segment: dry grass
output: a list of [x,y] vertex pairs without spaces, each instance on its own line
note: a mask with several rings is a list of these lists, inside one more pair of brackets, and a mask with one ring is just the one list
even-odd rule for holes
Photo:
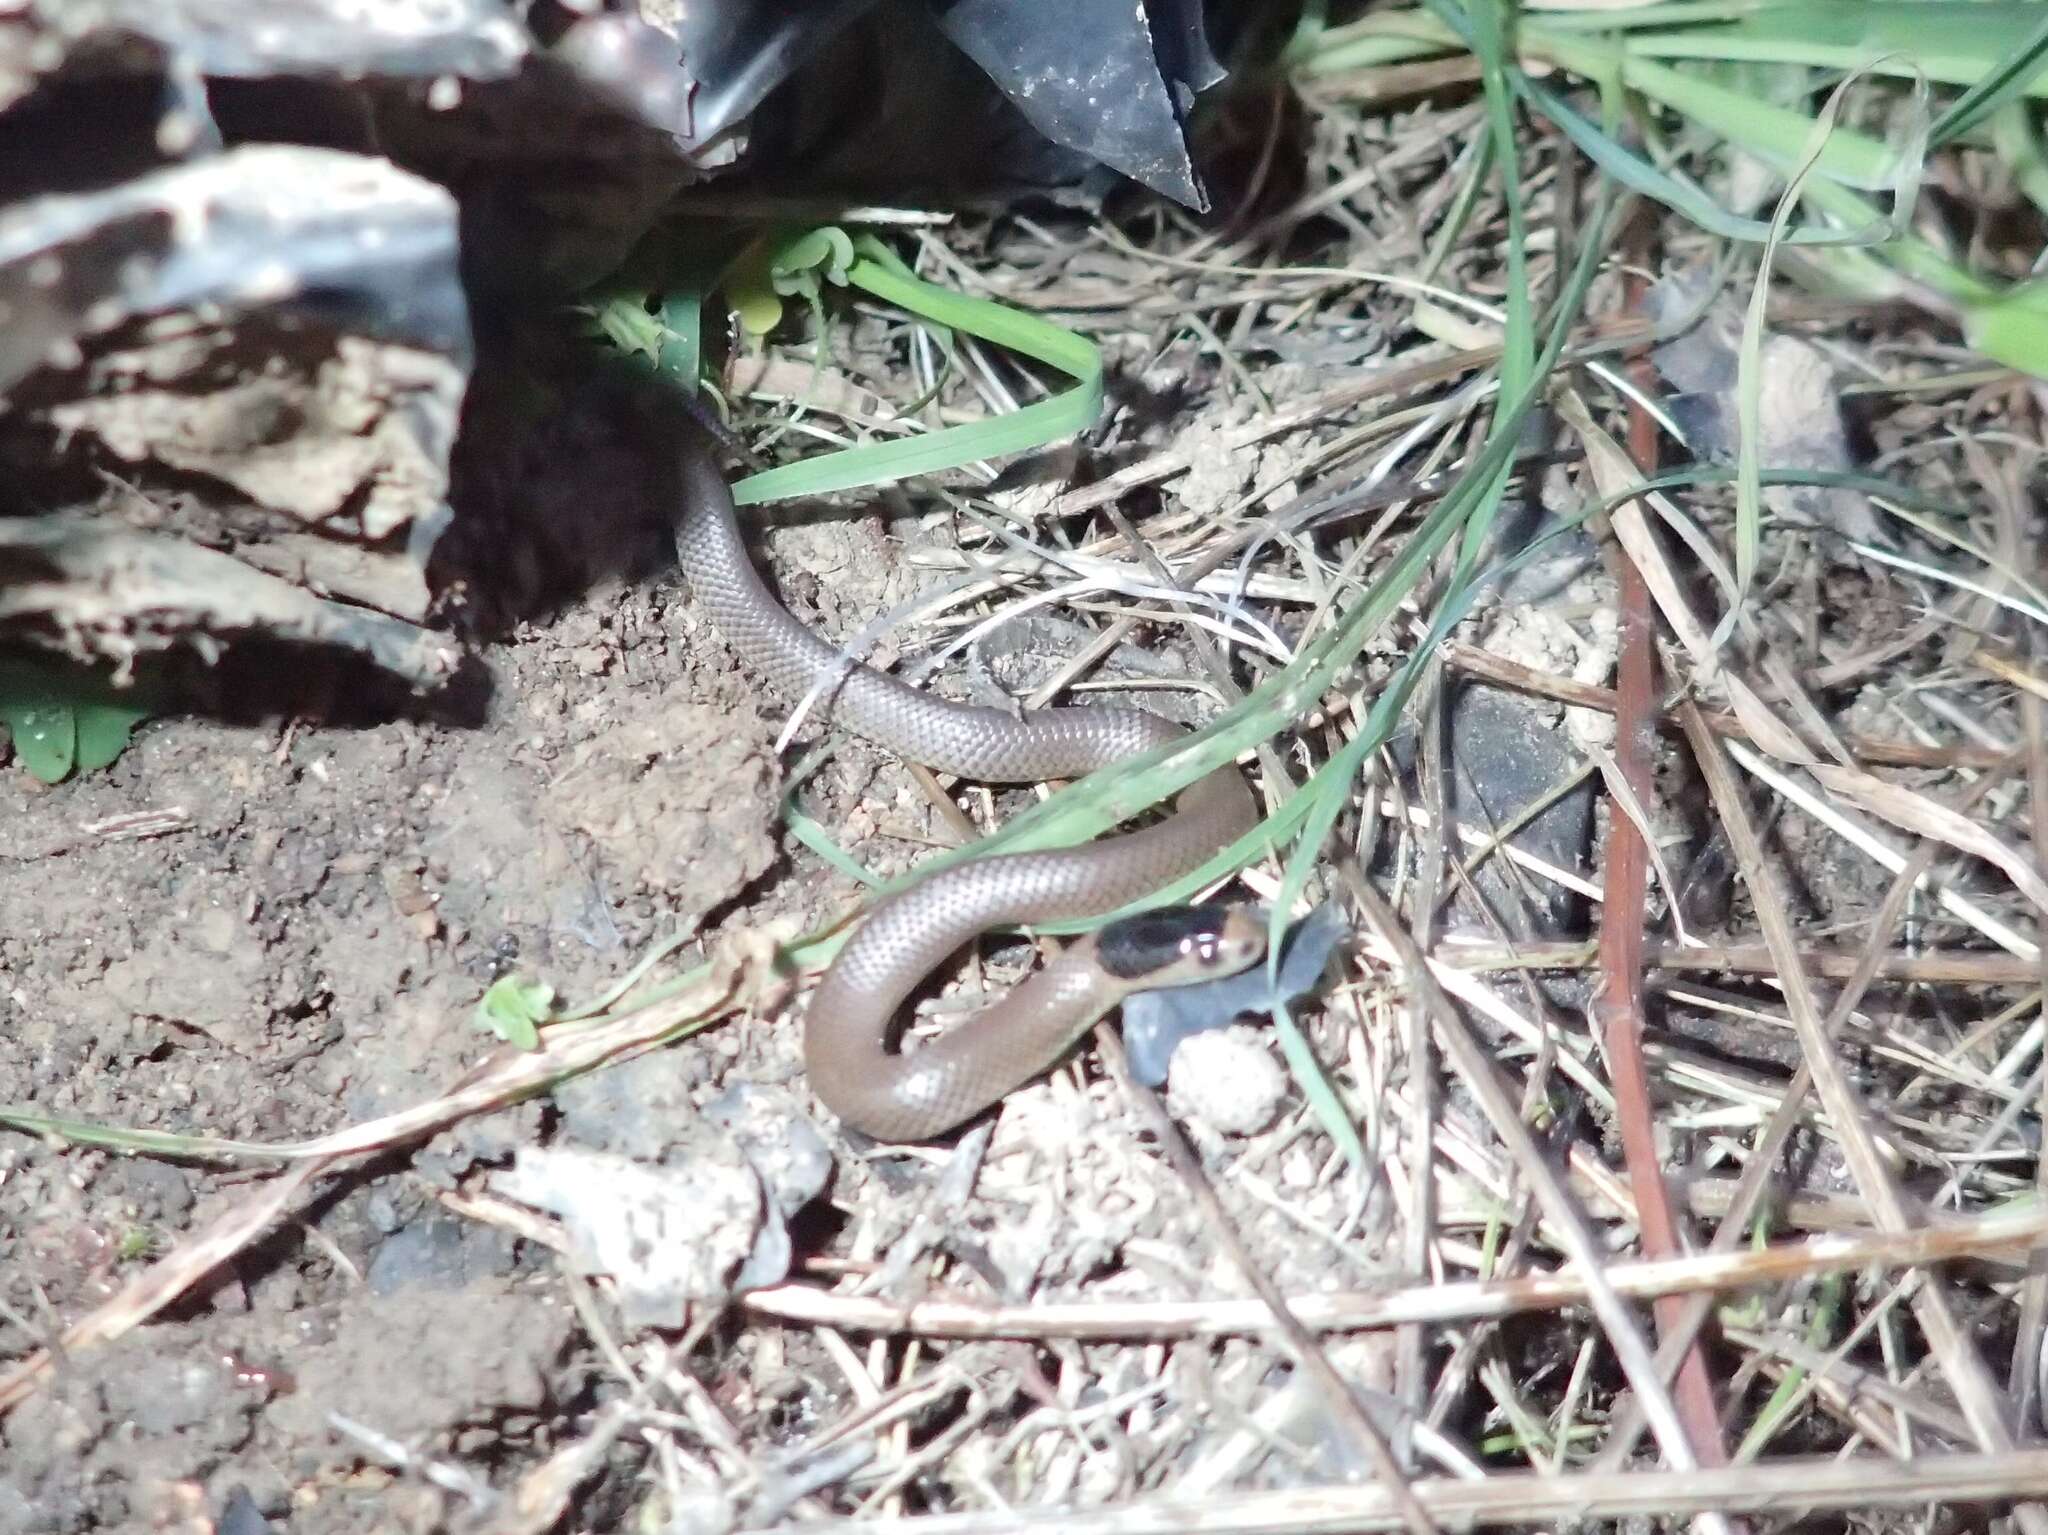
[[[871,1184],[849,1190],[851,1258],[745,1301],[747,1334],[817,1343],[856,1405],[797,1454],[865,1443],[862,1471],[818,1503],[902,1529],[1367,1529],[1663,1516],[1723,1527],[1761,1515],[2040,1495],[2031,1424],[2042,1315],[2030,1141],[2041,1088],[2038,826],[2043,755],[2031,623],[1994,597],[2028,590],[2038,387],[1971,367],[1912,315],[1813,304],[1787,289],[1770,311],[1871,397],[1885,472],[1958,510],[1985,593],[1941,587],[1794,528],[1771,529],[1746,629],[1718,648],[1719,597],[1667,525],[1726,541],[1733,501],[1719,490],[1621,502],[1603,526],[1604,604],[1650,682],[1609,691],[1458,642],[1433,687],[1494,685],[1621,713],[1621,742],[1584,758],[1619,809],[1578,883],[1627,913],[1595,948],[1480,946],[1445,932],[1446,898],[1500,847],[1501,829],[1453,825],[1378,766],[1328,846],[1321,881],[1358,911],[1364,942],[1309,1034],[1362,1157],[1307,1106],[1253,1140],[1147,1152],[1113,1082],[1056,1088],[1107,1128],[1063,1144],[1028,1107],[955,1155],[978,1195],[906,1221]],[[931,241],[925,270],[1092,334],[1129,377],[1200,377],[1164,441],[1133,410],[1108,435],[1129,461],[1085,487],[999,506],[1002,523],[961,502],[959,551],[932,562],[976,574],[926,618],[980,631],[1066,585],[1100,634],[1039,692],[1077,691],[1114,647],[1174,611],[1165,583],[1242,604],[1234,671],[1199,681],[1224,702],[1284,661],[1259,635],[1298,643],[1343,606],[1472,446],[1497,343],[1504,213],[1483,190],[1459,239],[1438,243],[1477,117],[1469,106],[1380,114],[1332,90],[1315,103],[1306,191],[1218,234],[1155,211],[1120,229],[1001,223],[973,266]],[[1646,213],[1596,294],[1551,389],[1561,464],[1530,471],[1564,505],[1626,496],[1656,432],[1622,386],[1643,272],[1707,256],[1705,240]],[[1169,1208],[1095,1273],[977,1263],[951,1222],[1016,1218],[1049,1183],[1067,1210],[1110,1189]],[[1665,857],[1616,884],[1616,844],[1666,830],[1669,793],[1695,772],[1737,886],[1719,931],[1675,934],[1666,923]],[[1421,628],[1413,619],[1376,636],[1353,679],[1247,763],[1276,807],[1358,729],[1379,681]],[[1534,291],[1551,295],[1588,209],[1550,147],[1525,162]],[[1604,983],[1588,1014],[1559,1006],[1537,977],[1590,966]],[[753,1451],[711,1473],[727,1489],[773,1484],[793,1463]],[[1157,487],[1165,494],[1138,526],[1079,517]],[[1413,1470],[1405,1492],[1373,1473],[1384,1442]],[[1819,623],[1814,598],[1834,589],[1869,605]],[[2004,1250],[1989,1264],[1938,1244],[1980,1239]],[[1242,875],[1261,896],[1282,889],[1277,863]],[[1529,888],[1573,875],[1520,860]],[[1426,271],[1438,295],[1373,275]],[[1358,869],[1392,871],[1390,907]],[[1235,1237],[1186,1212],[1217,1208]],[[1686,743],[1646,744],[1659,721]]]
[[[1596,898],[1597,945],[1451,931],[1450,902],[1503,847],[1500,828],[1455,824],[1429,771],[1405,782],[1380,752],[1324,854],[1315,893],[1349,903],[1361,938],[1324,1005],[1300,1021],[1329,1091],[1248,1140],[1177,1131],[1121,1073],[1070,1070],[908,1180],[850,1161],[837,1194],[846,1225],[791,1283],[749,1296],[684,1337],[612,1338],[597,1285],[570,1279],[623,1404],[492,1514],[498,1528],[544,1528],[618,1433],[645,1446],[650,1516],[676,1529],[757,1528],[798,1517],[821,1529],[1301,1532],[1623,1520],[1777,1529],[1798,1509],[1894,1510],[1903,1529],[1924,1505],[2048,1497],[2048,1458],[2034,1438],[2048,1276],[2029,1260],[2048,1240],[2035,1190],[2042,1091],[2041,847],[2048,844],[2042,628],[2023,611],[2040,573],[2040,385],[1974,364],[1911,312],[1816,305],[1786,290],[1773,323],[1813,341],[1864,395],[1884,474],[1954,508],[1974,588],[1949,588],[1794,528],[1769,529],[1747,625],[1717,647],[1722,596],[1671,527],[1726,551],[1733,497],[1718,489],[1623,501],[1595,522],[1603,568],[1573,626],[1619,647],[1614,687],[1485,651],[1493,613],[1470,618],[1411,707],[1429,721],[1455,687],[1496,687],[1618,717],[1618,732],[1581,752],[1609,807],[1591,866],[1562,872],[1523,855],[1511,884],[1539,901],[1554,877]],[[1097,446],[1121,464],[1078,490],[952,498],[951,539],[911,555],[951,574],[917,616],[942,641],[1057,598],[1096,632],[1037,692],[1084,698],[1121,643],[1198,620],[1210,660],[1185,686],[1207,708],[1236,699],[1340,612],[1475,445],[1497,359],[1505,213],[1488,187],[1450,239],[1480,116],[1464,103],[1385,111],[1372,93],[1418,82],[1384,76],[1310,101],[1302,190],[1213,232],[1149,205],[1122,225],[1001,220],[970,240],[923,236],[925,275],[1055,317],[1098,340],[1124,379],[1189,385],[1161,416],[1132,403]],[[1643,273],[1711,254],[1704,238],[1645,209],[1600,279],[1549,392],[1557,439],[1527,486],[1572,507],[1626,495],[1658,433],[1630,390]],[[1270,806],[1283,806],[1355,733],[1423,626],[1415,609],[1374,637],[1346,680],[1245,761]],[[753,973],[574,1051],[321,1146],[300,1179],[669,1032],[686,1011],[778,1002]],[[1589,211],[1566,148],[1537,140],[1523,167],[1534,291],[1553,294]],[[1670,803],[1688,788],[1733,884],[1724,921],[1698,934],[1669,926]],[[158,1264],[80,1344],[146,1316],[277,1217],[297,1182]],[[971,347],[931,420],[1009,407],[1032,383]],[[870,316],[856,349],[923,394],[938,363],[918,337]],[[1241,875],[1255,896],[1283,890],[1278,859]],[[1433,298],[1369,273],[1428,274]],[[1274,100],[1275,176],[1292,145]]]

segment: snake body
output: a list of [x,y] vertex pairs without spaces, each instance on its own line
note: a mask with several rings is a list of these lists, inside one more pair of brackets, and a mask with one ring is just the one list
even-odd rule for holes
[[[844,1122],[881,1140],[908,1141],[939,1136],[1053,1067],[1087,1029],[1133,990],[1243,969],[1262,952],[1257,924],[1235,913],[1190,918],[1161,937],[1155,929],[1096,934],[1073,944],[1002,1000],[908,1054],[894,1050],[897,1015],[922,981],[966,942],[993,928],[1109,913],[1197,867],[1256,823],[1257,809],[1243,776],[1227,763],[1182,791],[1170,816],[1141,829],[1071,849],[997,856],[947,868],[878,904],[841,951],[812,998],[805,1024],[805,1065],[815,1092]],[[793,701],[817,694],[816,712],[849,731],[927,767],[982,782],[1023,783],[1077,777],[1183,736],[1180,727],[1146,711],[1117,708],[1049,708],[1016,714],[939,699],[848,658],[793,617],[767,587],[747,554],[726,480],[707,451],[684,452],[676,549],[697,600],[724,638],[777,692]]]

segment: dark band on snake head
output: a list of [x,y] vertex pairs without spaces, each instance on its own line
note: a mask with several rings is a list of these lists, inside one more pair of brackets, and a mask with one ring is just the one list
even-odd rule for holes
[[1231,947],[1243,915],[1237,908],[1215,905],[1160,909],[1108,923],[1095,934],[1098,962],[1109,975],[1137,985],[1192,958],[1198,961],[1204,953],[1221,954]]

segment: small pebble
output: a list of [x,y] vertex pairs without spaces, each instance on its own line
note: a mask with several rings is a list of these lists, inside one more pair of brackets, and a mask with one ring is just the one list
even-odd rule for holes
[[1274,1121],[1289,1088],[1286,1073],[1253,1030],[1239,1025],[1228,1030],[1193,1034],[1181,1042],[1172,1056],[1168,1091],[1177,1111],[1226,1135],[1250,1136],[1264,1129]]

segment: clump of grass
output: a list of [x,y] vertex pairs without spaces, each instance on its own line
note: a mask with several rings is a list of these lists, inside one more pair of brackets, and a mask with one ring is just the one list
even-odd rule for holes
[[[1487,66],[1490,101],[1510,95],[1556,126],[1603,171],[1721,239],[1760,244],[1773,239],[1807,247],[1806,279],[1867,299],[1917,302],[1957,321],[1970,345],[1997,362],[2048,378],[2048,285],[2033,272],[2014,280],[1976,270],[1961,256],[1908,225],[1927,152],[1960,141],[2002,158],[2018,183],[2038,197],[2048,184],[2027,103],[2048,98],[2048,15],[2028,0],[1929,5],[1912,0],[1784,0],[1734,4],[1674,0],[1625,10],[1598,7],[1516,11],[1510,54]],[[1790,177],[1812,145],[1822,117],[1807,106],[1847,75],[1890,76],[1912,88],[1890,100],[1896,133],[1889,144],[1853,126],[1831,126],[1798,195],[1811,221],[1773,237],[1770,222],[1722,207],[1683,166],[1682,144],[1706,139]],[[1343,27],[1304,26],[1291,45],[1283,65],[1333,96],[1368,87],[1375,69],[1484,49],[1482,27],[1496,7],[1435,0],[1424,6],[1380,11]],[[1604,111],[1596,124],[1541,79],[1555,71],[1595,87]],[[1964,89],[1930,121],[1924,105],[1928,81]],[[1865,194],[1890,192],[1889,214]]]

